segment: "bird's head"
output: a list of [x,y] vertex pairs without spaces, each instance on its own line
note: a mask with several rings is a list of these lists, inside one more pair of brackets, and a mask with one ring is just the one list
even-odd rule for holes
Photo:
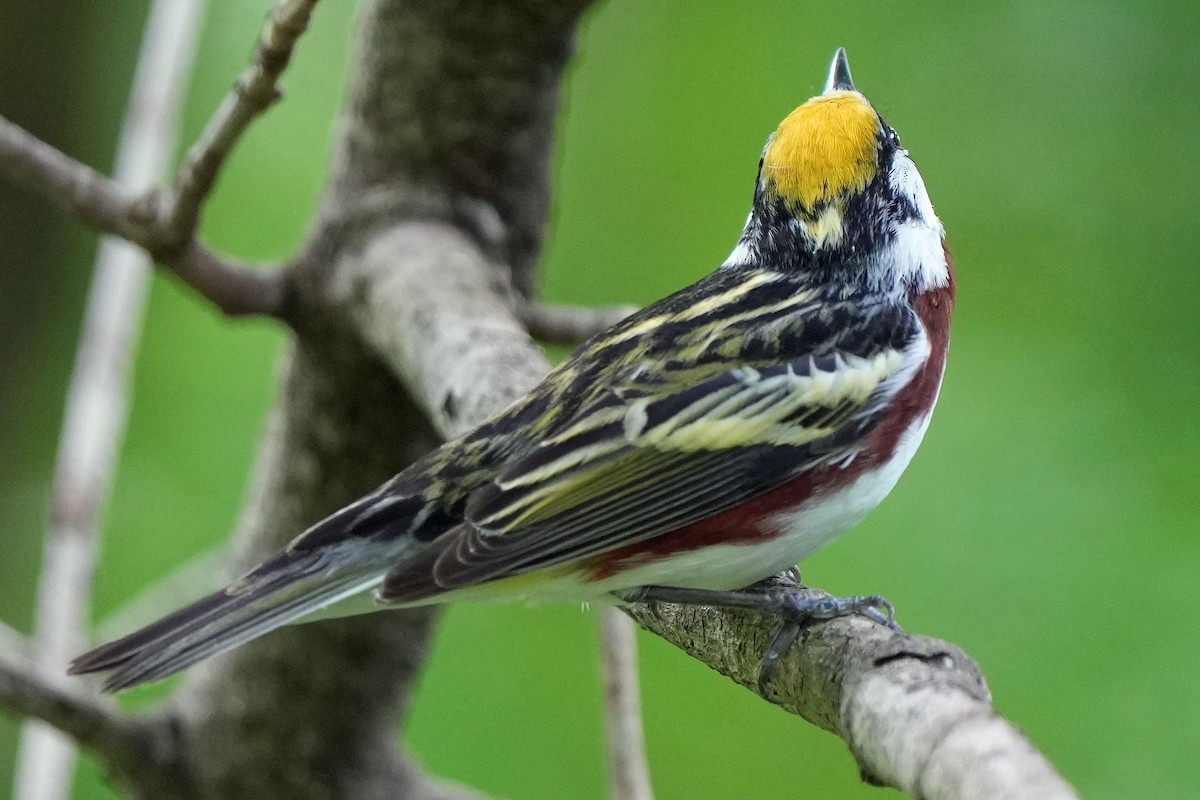
[[919,255],[940,255],[942,227],[933,210],[921,178],[895,132],[853,84],[845,51],[840,48],[834,57],[823,93],[808,100],[787,116],[768,139],[761,158],[752,211],[743,236],[729,262],[803,267],[816,263],[855,261],[878,253],[893,243],[922,250]]

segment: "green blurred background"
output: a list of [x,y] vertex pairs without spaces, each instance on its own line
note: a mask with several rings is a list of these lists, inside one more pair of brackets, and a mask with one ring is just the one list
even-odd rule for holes
[[[979,659],[1000,711],[1021,726],[1087,798],[1196,797],[1191,761],[1200,742],[1200,630],[1193,597],[1200,568],[1200,450],[1197,231],[1200,26],[1195,2],[941,3],[915,4],[609,0],[587,17],[566,91],[556,163],[554,216],[544,260],[545,297],[580,304],[650,301],[700,276],[725,258],[745,220],[760,146],[779,119],[820,87],[833,49],[847,46],[857,82],[899,132],[921,168],[956,255],[960,292],[950,365],[938,413],[924,447],[891,499],[852,535],[806,563],[805,576],[835,593],[882,592],[894,601],[907,628],[956,641]],[[101,620],[168,571],[219,545],[237,517],[284,337],[269,324],[225,322],[167,279],[157,277],[138,360],[132,416],[114,497],[108,507],[94,609]],[[599,798],[606,792],[593,614],[574,608],[461,607],[449,610],[407,732],[412,751],[436,772],[512,798]],[[28,631],[58,424],[90,269],[93,236],[5,184],[0,199],[0,620]],[[649,753],[659,797],[891,797],[897,793],[863,786],[841,741],[762,702],[651,636],[640,637]],[[283,258],[296,246],[320,191],[355,8],[349,0],[325,0],[286,80],[287,99],[251,130],[231,162],[204,219],[204,234],[214,246],[250,259]],[[23,3],[0,1],[0,111],[102,170],[109,167],[145,11],[144,4]],[[268,2],[213,0],[185,113],[184,141],[190,141],[248,58]],[[0,787],[10,786],[17,724],[0,716]],[[94,765],[83,763],[78,797],[113,797]]]

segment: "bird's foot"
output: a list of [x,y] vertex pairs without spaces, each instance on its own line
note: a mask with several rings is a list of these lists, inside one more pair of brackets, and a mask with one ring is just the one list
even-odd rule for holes
[[660,602],[677,604],[737,608],[758,610],[777,616],[781,622],[762,658],[758,685],[761,692],[766,697],[780,659],[797,640],[807,624],[849,615],[860,615],[893,629],[901,630],[895,619],[894,608],[887,599],[879,595],[835,597],[821,590],[804,586],[793,580],[794,575],[787,574],[738,591],[726,591],[663,586],[647,586],[625,593],[621,598],[627,602],[650,603]]
[[780,659],[797,640],[805,627],[813,622],[828,620],[850,615],[863,616],[894,630],[901,630],[895,619],[894,607],[885,597],[878,595],[836,597],[817,589],[798,585],[788,588],[771,588],[766,591],[763,609],[780,617],[780,624],[760,662],[759,689],[766,696]]

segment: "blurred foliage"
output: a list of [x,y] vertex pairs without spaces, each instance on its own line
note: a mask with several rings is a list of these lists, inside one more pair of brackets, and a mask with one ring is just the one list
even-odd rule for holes
[[[610,0],[588,16],[565,95],[543,287],[550,300],[590,304],[652,300],[702,275],[727,255],[747,211],[759,148],[780,117],[819,88],[833,48],[847,46],[857,82],[899,132],[921,168],[957,256],[960,296],[950,365],[938,414],[920,454],[892,498],[853,534],[805,564],[807,578],[835,592],[883,592],[895,602],[907,627],[959,642],[982,663],[1000,711],[1019,724],[1088,798],[1195,797],[1194,779],[1184,768],[1200,738],[1200,624],[1189,605],[1200,567],[1198,272],[1192,243],[1200,191],[1194,149],[1200,122],[1193,77],[1200,58],[1200,6],[1183,2],[873,3],[656,3]],[[225,322],[160,275],[139,352],[132,421],[107,524],[94,607],[101,620],[173,568],[220,543],[237,516],[284,336],[269,324]],[[460,607],[449,610],[406,734],[412,749],[432,770],[514,799],[602,797],[605,779],[593,615],[574,608]],[[60,224],[41,255],[0,253],[0,314],[8,321],[0,383],[0,619],[27,630],[57,426],[90,264],[86,237]],[[643,636],[644,693],[651,765],[661,798],[790,795],[877,798],[897,795],[860,785],[842,742],[758,700],[653,637]],[[354,14],[350,0],[326,0],[286,79],[287,99],[256,125],[238,150],[206,214],[203,233],[215,246],[251,259],[284,258],[299,241],[321,185]],[[143,5],[2,4],[0,21],[56,13],[73,32],[25,44],[18,71],[11,46],[0,53],[6,71],[33,77],[3,94],[5,112],[102,168],[108,165],[132,67]],[[213,0],[187,110],[184,140],[194,137],[247,58],[267,4]],[[0,718],[0,786],[10,785],[16,723]],[[38,221],[50,212],[4,187],[4,213]],[[81,798],[112,797],[95,767],[85,762],[77,786]]]

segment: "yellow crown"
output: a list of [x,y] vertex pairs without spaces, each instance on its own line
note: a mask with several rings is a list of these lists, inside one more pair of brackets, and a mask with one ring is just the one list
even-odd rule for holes
[[784,200],[791,209],[811,217],[816,215],[818,205],[862,191],[876,174],[876,149],[880,128],[878,116],[863,96],[855,91],[835,91],[811,99],[796,109],[780,123],[764,153],[762,174],[767,194]]

